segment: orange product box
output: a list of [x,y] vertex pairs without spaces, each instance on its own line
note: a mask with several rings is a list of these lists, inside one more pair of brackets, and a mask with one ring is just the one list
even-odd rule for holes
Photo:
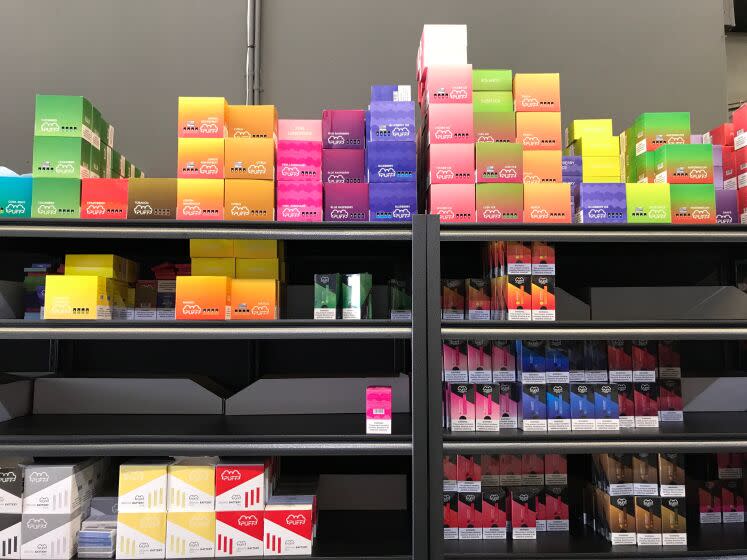
[[230,306],[231,278],[216,276],[176,276],[176,320],[227,320],[230,316]]
[[224,216],[224,181],[220,179],[177,179],[177,220],[222,220]]
[[224,138],[178,138],[178,161],[177,178],[224,178]]
[[223,138],[226,132],[225,123],[225,118],[227,107],[227,103],[224,97],[178,97],[178,138]]
[[518,73],[514,75],[513,87],[515,112],[560,112],[560,79],[558,73]]
[[525,184],[530,183],[558,183],[562,182],[562,151],[558,150],[523,150],[523,181]]
[[554,321],[556,317],[555,282],[555,275],[531,275],[532,287],[531,286],[532,307],[532,320],[539,321]]
[[549,184],[527,183],[524,187],[524,223],[571,223],[570,190],[570,183]]
[[562,137],[561,114],[558,112],[549,113],[537,112],[523,112],[516,114],[516,133],[517,143],[523,144],[524,150],[562,150]]
[[275,105],[228,105],[226,114],[227,138],[265,138],[276,139],[277,135],[278,121],[278,115]]
[[225,178],[263,179],[274,180],[275,154],[275,141],[271,138],[227,138],[225,142],[224,173]]
[[234,279],[231,283],[231,309],[230,320],[262,320],[277,319],[279,303],[278,296],[279,292],[277,279]]
[[271,180],[237,179],[226,179],[224,193],[224,219],[231,221],[273,221],[275,217],[275,182]]

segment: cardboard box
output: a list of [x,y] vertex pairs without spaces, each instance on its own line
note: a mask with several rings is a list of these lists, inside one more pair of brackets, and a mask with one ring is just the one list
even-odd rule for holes
[[524,199],[523,201],[524,184],[496,183],[477,183],[476,188],[476,214],[477,222],[500,223],[521,223],[523,219]]
[[581,156],[585,159],[588,157],[614,157],[619,159],[620,151],[620,143],[619,136],[607,136],[587,135],[586,138],[580,138],[574,141],[569,147],[572,152],[572,155]]
[[560,112],[560,81],[559,74],[538,74],[516,73],[514,77],[513,92],[515,103],[515,111],[520,112]]
[[733,146],[734,144],[735,129],[733,123],[724,123],[709,131],[710,139],[710,144],[722,146]]
[[518,417],[519,429],[525,431],[547,431],[546,387],[542,384],[532,384],[522,383],[522,401],[519,410],[519,419]]
[[646,184],[626,183],[626,192],[627,218],[629,223],[644,223],[648,224],[663,223],[671,223],[671,202],[669,185],[665,183],[653,184]]
[[424,130],[424,138],[426,145],[444,143],[469,144],[474,142],[473,108],[471,104],[463,103],[453,104],[435,104],[430,106],[426,118]]
[[169,511],[167,515],[166,546],[166,558],[198,558],[213,557],[215,553],[216,516],[214,511]]
[[533,183],[524,183],[524,222],[531,223],[571,223],[570,192],[570,184],[562,183],[550,185]]
[[21,518],[21,544],[20,557],[26,559],[67,560],[74,556],[77,548],[77,541],[81,523],[81,513],[79,509],[74,512],[52,514],[24,513]]
[[717,453],[718,478],[722,480],[737,480],[743,478],[743,456],[739,453]]
[[216,482],[216,496],[215,505],[216,511],[260,511],[264,509],[265,503],[265,490],[266,482],[265,464],[261,461],[236,462],[224,461],[217,465],[215,470]]
[[555,281],[555,277],[551,275],[531,275],[532,286],[531,290],[532,298],[532,321],[554,321],[556,318]]
[[545,481],[544,472],[544,459],[541,454],[522,454],[522,484],[527,485],[544,485]]
[[15,560],[21,560],[20,552],[22,540],[22,517],[20,513],[15,514],[3,513],[0,516],[0,543],[2,543],[2,551],[0,558]]
[[545,359],[546,381],[547,385],[556,383],[565,384],[570,383],[570,347],[566,341],[558,340],[547,340],[545,347]]
[[574,119],[566,129],[564,143],[568,146],[585,135],[591,137],[611,137],[613,134],[613,126],[612,119]]
[[572,156],[562,155],[562,174],[563,178],[573,178],[574,181],[578,182],[582,181],[583,160],[581,156]]
[[284,281],[284,263],[277,258],[251,259],[246,259],[240,258],[236,260],[236,279],[270,279],[280,281]]
[[525,150],[523,153],[523,181],[525,185],[528,183],[562,183],[562,152],[559,150]]
[[507,142],[512,143],[516,141],[516,119],[514,111],[503,111],[499,112],[489,111],[475,111],[473,129],[475,142]]
[[105,219],[114,220],[127,218],[128,194],[128,181],[124,179],[83,179],[81,183],[81,219]]
[[636,496],[635,501],[637,546],[649,545],[654,546],[662,546],[662,540],[661,498],[645,496]]
[[476,429],[475,406],[475,385],[467,383],[450,383],[447,390],[449,398],[450,424],[450,428],[452,432],[474,432]]
[[226,134],[226,113],[229,108],[224,97],[178,97],[178,138],[223,138]]
[[91,161],[92,157],[91,146],[88,141],[81,138],[51,137],[40,136],[34,138],[32,165],[32,174],[34,178],[43,177],[78,179],[91,177]]
[[417,151],[415,142],[374,142],[366,148],[366,174],[369,182],[415,182],[417,169]]
[[83,138],[89,142],[93,142],[93,108],[90,102],[86,98],[79,96],[55,95],[37,95],[35,101],[34,137],[62,137]]
[[232,278],[236,278],[236,259],[231,257],[227,258],[209,257],[191,258],[191,274],[195,276],[222,276]]
[[224,219],[231,221],[273,221],[275,217],[275,182],[270,180],[234,179],[226,179],[224,186]]
[[473,91],[499,91],[512,92],[512,70],[486,69],[473,69],[472,74],[472,85]]
[[177,179],[177,220],[222,220],[224,209],[224,181],[220,179]]
[[745,519],[744,510],[744,495],[743,482],[740,480],[723,480],[720,485],[721,489],[722,521],[724,524],[731,523],[744,523]]
[[459,529],[458,514],[458,506],[459,500],[457,491],[444,491],[443,498],[443,523],[444,531],[443,536],[444,540],[456,540],[459,538],[458,533]]
[[361,110],[333,110],[327,109],[322,112],[322,136],[323,146],[326,150],[330,148],[337,149],[360,149],[365,147],[365,111]]
[[128,218],[140,220],[154,220],[175,219],[177,202],[177,179],[130,178],[128,182]]
[[271,279],[234,279],[231,283],[231,311],[230,320],[271,320],[279,318],[279,293],[277,280]]
[[371,102],[387,101],[392,102],[412,102],[412,87],[408,84],[388,85],[371,85],[370,96]]
[[322,143],[318,141],[279,140],[277,148],[277,176],[279,181],[320,181],[322,174]]
[[129,560],[140,559],[164,559],[166,552],[166,537],[167,515],[164,511],[163,513],[118,513],[117,520],[117,537],[116,558]]
[[392,386],[368,386],[366,390],[366,434],[378,434],[391,435],[392,431]]
[[275,176],[275,141],[271,138],[226,138],[224,144],[223,177],[234,179],[256,179],[273,180]]
[[605,383],[595,385],[595,429],[598,431],[616,431],[620,429],[619,416],[619,410],[617,390],[617,384],[613,383]]
[[618,156],[588,156],[583,158],[583,168],[582,172],[583,182],[588,182],[590,183],[602,181],[595,181],[594,178],[603,177],[608,177],[615,178],[615,182],[619,182],[620,172],[620,161]]
[[[8,461],[4,464],[0,464],[0,519],[9,520],[1,516],[8,515],[20,515],[22,511],[24,484],[24,466],[14,461]],[[6,527],[0,529],[0,534]]]
[[627,219],[626,192],[626,187],[624,183],[581,183],[573,187],[574,205],[575,210],[574,223],[626,223]]
[[607,351],[607,346],[605,341],[595,340],[586,340],[584,344],[585,380],[588,383],[606,383],[609,381],[608,374]]
[[686,502],[684,498],[665,498],[664,496],[661,500],[662,536],[662,544],[665,546],[687,546]]
[[417,213],[417,186],[415,182],[405,182],[401,183],[369,183],[369,221],[400,221],[404,222],[411,221],[413,215]]
[[681,145],[666,145],[655,151],[655,182],[662,183],[679,184],[683,183],[694,184],[713,183],[713,155],[711,145],[683,144]]
[[[475,393],[476,427],[476,432],[495,432],[499,431],[501,414],[500,410],[498,386],[490,383],[481,383],[476,385]],[[490,377],[490,370],[488,374]]]
[[[469,320],[489,320],[491,312],[491,303],[490,284],[489,280],[482,278],[465,279],[466,292],[465,318]],[[489,382],[489,380],[482,380],[482,382]]]
[[475,222],[475,186],[472,184],[463,184],[441,185],[436,184],[429,187],[428,194],[428,210],[430,214],[439,214],[442,222]]
[[561,123],[560,113],[516,112],[516,130],[517,142],[523,145],[524,150],[562,150]]
[[641,383],[634,383],[635,421],[635,427],[659,427],[658,389],[657,384],[652,382],[643,382]]
[[268,503],[265,510],[264,535],[265,547],[264,556],[272,556],[311,555],[315,530],[314,518],[315,514],[315,496],[275,496]]
[[481,492],[482,470],[482,455],[476,454],[471,455],[457,454],[457,490],[460,492]]
[[620,545],[635,545],[637,541],[635,506],[635,497],[631,495],[609,496],[599,491],[599,496],[604,500],[603,505],[604,509],[602,515],[608,528],[607,538],[613,546]]
[[[225,142],[223,138],[179,138],[178,143],[178,155],[177,178],[202,178],[219,179],[224,177],[224,164],[225,160],[224,151]],[[243,173],[240,177],[244,177]]]
[[425,89],[423,97],[423,106],[429,106],[433,104],[458,103],[472,103],[472,64],[455,64],[453,65],[431,65],[425,77]]
[[715,201],[715,193],[713,184],[671,184],[670,189],[672,224],[717,224],[717,215]]
[[237,239],[233,241],[233,256],[240,259],[259,259],[280,258],[284,256],[284,242],[272,239]]
[[553,383],[547,385],[547,423],[548,431],[566,431],[571,430],[570,389],[568,383]]
[[540,489],[537,487],[527,487],[522,486],[511,488],[510,492],[511,512],[510,516],[512,524],[512,540],[532,540],[536,539],[537,515],[537,500]]
[[662,113],[642,113],[634,122],[632,134],[628,141],[632,144],[634,154],[639,155],[647,151],[653,151],[665,144],[690,144],[690,112],[664,112]]
[[98,276],[128,282],[136,282],[139,272],[139,266],[135,262],[115,255],[107,254],[69,254],[65,256],[65,275],[72,276],[78,275],[87,276]]
[[698,491],[699,515],[699,520],[701,524],[718,524],[722,523],[722,506],[721,483],[717,480],[707,480],[699,484]]
[[507,538],[507,531],[506,490],[497,486],[482,488],[482,538],[485,540],[503,540]]
[[454,184],[475,182],[475,147],[470,144],[432,144],[427,150],[427,184]]
[[365,159],[366,151],[362,149],[354,150],[346,150],[324,149],[322,152],[322,181],[325,183],[360,183],[365,182],[366,178],[365,167]]
[[350,184],[329,183],[324,185],[325,221],[368,221],[369,215],[369,202],[368,183]]
[[460,492],[458,495],[458,535],[460,540],[482,540],[482,492]]
[[632,378],[633,382],[655,382],[657,375],[657,345],[656,341],[644,340],[633,340],[631,348]]
[[44,319],[112,319],[113,280],[96,276],[79,276],[49,275],[46,280],[45,289],[45,300]]
[[613,383],[633,382],[632,359],[632,345],[631,341],[616,339],[614,340],[609,340],[607,344],[607,348],[609,375],[609,381]]
[[475,145],[475,153],[477,181],[481,183],[518,183],[523,176],[523,150],[519,144],[503,143],[492,143],[482,142]]
[[566,485],[568,482],[568,475],[567,456],[563,454],[547,454],[544,456],[545,464],[545,484],[550,485]]
[[277,138],[278,122],[277,108],[273,105],[227,105],[225,115],[228,138],[266,138],[273,139]]
[[507,320],[526,321],[531,320],[532,308],[532,284],[530,275],[508,275],[500,284],[507,312]]
[[333,274],[318,274],[314,276],[314,311],[313,318],[316,320],[332,320],[340,318],[341,296],[341,278],[340,274],[335,273]]
[[[483,454],[481,457],[481,486],[483,490],[487,487],[495,486],[496,487],[500,485],[500,455],[493,455]],[[456,454],[452,456],[456,459]]]
[[48,219],[55,218],[68,219],[80,217],[80,179],[36,178],[32,178],[32,198],[31,217]]
[[64,461],[55,461],[37,462],[25,466],[24,477],[23,513],[31,515],[53,515],[64,514],[68,516],[68,522],[73,514],[78,514],[85,501],[90,500],[90,490],[86,485],[86,477],[91,473],[92,465],[91,461],[76,462]]
[[[498,384],[499,398],[499,408],[501,415],[499,422],[500,429],[516,429],[518,426],[518,411],[521,389],[519,383],[508,382]],[[504,470],[501,466],[501,476],[503,477]]]
[[391,141],[389,142],[415,141],[416,137],[415,118],[415,106],[413,102],[407,101],[389,101],[371,101],[367,115],[367,141],[372,142]]
[[277,207],[276,216],[278,221],[307,222],[322,222],[322,214],[323,188],[321,182],[295,180],[293,181],[278,181],[276,194],[277,198]]
[[32,179],[29,177],[0,177],[0,219],[18,219],[31,217],[32,201]]
[[119,469],[119,483],[117,507],[117,511],[121,513],[141,513],[166,512],[167,506],[167,468],[170,461],[159,461],[155,460],[148,462],[137,462],[123,463]]
[[[183,458],[168,466],[168,487],[169,491],[168,512],[207,512],[214,511],[215,490],[216,486],[215,473],[215,462],[213,458],[207,457],[200,458]],[[187,277],[178,277],[177,282],[177,294],[180,288],[179,280]]]
[[570,387],[571,423],[573,430],[594,430],[596,426],[595,419],[595,404],[594,400],[595,392],[593,384],[585,383],[580,384],[572,383]]
[[510,91],[483,91],[483,92],[473,92],[473,111],[477,113],[490,112],[499,112],[514,113],[513,96]]
[[219,511],[215,512],[216,524],[216,540],[215,557],[229,557],[262,556],[264,549],[263,538],[264,510],[257,511]]
[[[176,281],[176,320],[226,320],[230,318],[230,279],[225,277],[211,276],[177,276]],[[184,470],[180,468],[177,472]],[[170,489],[174,487],[170,485]]]
[[235,241],[231,239],[190,239],[190,258],[231,258],[235,256]]

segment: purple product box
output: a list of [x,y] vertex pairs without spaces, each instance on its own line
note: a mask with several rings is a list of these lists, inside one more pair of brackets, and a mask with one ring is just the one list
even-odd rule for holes
[[712,145],[713,163],[714,167],[723,167],[723,146],[719,145]]
[[703,135],[701,134],[691,134],[690,139],[690,144],[703,144]]
[[735,224],[740,223],[740,219],[738,211],[738,190],[719,190],[715,192],[716,198],[716,205],[717,223],[722,224]]
[[375,101],[370,104],[367,116],[367,142],[388,141],[402,142],[407,141],[415,141],[415,104],[411,102],[393,102]]
[[408,182],[416,181],[417,157],[415,142],[371,142],[366,151],[367,164],[366,162],[368,181],[381,183]]
[[370,222],[386,222],[390,221],[403,222],[408,222],[412,220],[412,215],[417,214],[417,183],[413,182],[390,183],[369,183],[369,192]]
[[580,183],[573,191],[575,214],[574,219],[576,223],[627,223],[626,190],[624,183]]
[[328,149],[365,149],[365,110],[324,110],[322,113],[322,132],[323,148]]
[[380,101],[399,102],[408,101],[412,101],[411,90],[411,85],[372,85],[370,100],[371,102]]
[[364,222],[369,220],[369,185],[365,183],[351,184],[329,183],[324,185],[324,221],[348,222],[355,221]]
[[563,179],[574,177],[582,177],[582,156],[562,156],[562,173]]
[[365,182],[365,150],[361,149],[357,150],[345,150],[323,149],[322,154],[322,183],[361,183]]
[[714,189],[718,191],[724,189],[724,185],[723,168],[719,166],[714,166]]

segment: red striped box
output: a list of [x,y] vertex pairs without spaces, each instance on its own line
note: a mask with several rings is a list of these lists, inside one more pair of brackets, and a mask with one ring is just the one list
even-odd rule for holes
[[263,462],[237,464],[231,463],[222,463],[216,466],[216,496],[215,507],[216,511],[246,511],[263,510],[265,505],[265,468]]
[[310,555],[312,551],[314,528],[314,504],[312,498],[295,500],[292,498],[305,498],[300,496],[290,497],[281,496],[272,499],[276,503],[269,503],[265,510],[264,533],[264,556],[271,556]]
[[264,551],[263,542],[264,520],[264,511],[224,511],[216,512],[216,538],[215,557],[233,557],[262,556]]

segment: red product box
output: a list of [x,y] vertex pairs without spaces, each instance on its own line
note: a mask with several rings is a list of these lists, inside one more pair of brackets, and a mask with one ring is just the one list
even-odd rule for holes
[[482,528],[483,534],[482,538],[486,540],[495,539],[505,539],[507,531],[506,491],[503,488],[497,487],[483,488],[482,497]]
[[680,422],[684,421],[683,410],[682,388],[680,379],[664,379],[659,382],[659,399],[660,421],[673,421]]
[[737,190],[737,175],[736,154],[732,146],[723,146],[722,151],[723,186],[724,190]]
[[744,223],[742,216],[747,210],[747,188],[738,190],[738,205],[740,217],[740,222]]
[[446,540],[457,540],[459,537],[459,520],[458,515],[459,493],[455,492],[443,492],[443,516],[444,538]]
[[544,456],[545,468],[545,484],[550,485],[566,485],[568,480],[567,457],[563,454],[547,454]]
[[532,307],[531,319],[534,321],[552,321],[556,320],[555,276],[549,275],[531,275],[532,283],[531,289]]
[[635,426],[636,427],[659,427],[659,421],[658,384],[651,382],[644,382],[640,383],[634,383]]
[[678,341],[659,341],[658,346],[658,373],[660,379],[677,379],[681,377],[681,363],[680,346]]
[[545,471],[544,456],[537,454],[522,454],[522,484],[531,485],[543,485],[545,482]]
[[725,123],[716,127],[710,131],[711,141],[712,145],[733,146],[734,144],[735,129],[733,123]]
[[717,480],[703,481],[698,488],[699,519],[701,524],[709,524],[713,523],[720,524],[722,521],[721,483]]
[[633,382],[653,382],[656,380],[657,360],[657,351],[658,345],[656,341],[644,340],[634,340],[632,343],[632,360]]
[[459,492],[458,514],[459,540],[482,539],[482,495],[480,491],[477,492]]
[[81,219],[123,220],[127,218],[128,208],[128,179],[82,179],[81,184]]
[[537,502],[539,489],[535,487],[520,486],[511,488],[510,493],[510,515],[512,526],[512,538],[515,540],[532,540],[536,539],[537,516]]
[[481,489],[482,469],[481,462],[482,456],[478,454],[472,455],[467,455],[459,454],[457,457],[457,486],[459,492],[479,492]]
[[482,455],[481,461],[482,473],[481,481],[483,487],[488,486],[500,486],[501,483],[500,478],[500,456],[496,455]]
[[476,431],[481,432],[495,432],[499,431],[500,421],[501,417],[499,401],[500,394],[498,385],[487,383],[483,384],[481,383],[476,385],[475,394],[475,412]]
[[745,520],[744,493],[741,480],[725,480],[721,482],[721,493],[722,519],[723,523],[744,523]]
[[747,150],[742,149],[734,152],[735,173],[737,178],[737,188],[742,188],[747,187]]
[[445,143],[460,144],[474,144],[473,108],[471,103],[437,104],[430,105],[426,118],[426,133],[423,138],[427,144]]
[[532,249],[529,243],[518,241],[509,241],[506,245],[506,273],[510,275],[518,275],[516,274],[529,275],[532,273]]
[[314,521],[314,506],[311,500],[306,503],[298,503],[294,500],[284,500],[279,496],[277,501],[282,503],[268,504],[265,510],[264,532],[265,542],[264,556],[295,555],[311,555],[313,543]]
[[457,492],[457,454],[444,454],[442,459],[443,473],[443,488],[444,492]]
[[532,267],[531,272],[535,275],[555,275],[556,271],[556,262],[555,247],[547,242],[537,241],[533,241],[531,246],[532,256]]
[[740,453],[718,453],[717,456],[718,474],[718,478],[722,480],[737,479],[741,479],[743,476],[743,455]]
[[566,486],[562,486],[548,485],[543,492],[544,504],[544,518],[546,527],[546,531],[551,532],[560,531],[564,532],[569,530],[569,515],[568,490]]
[[502,454],[500,457],[500,468],[501,486],[513,486],[521,484],[522,476],[522,454]]
[[[732,113],[732,124],[735,137],[739,135],[743,134],[747,132],[747,104],[743,104],[741,107]],[[735,140],[736,143],[736,137]]]
[[263,539],[264,517],[264,510],[255,511],[216,511],[215,543],[216,547],[215,557],[235,557],[262,556],[264,551]]
[[240,511],[263,510],[265,505],[264,489],[265,485],[265,469],[264,462],[237,463],[220,463],[215,467],[216,481],[215,511]]
[[610,381],[615,383],[622,382],[632,382],[632,372],[633,368],[632,357],[632,345],[631,341],[620,340],[608,340],[607,347],[608,366],[610,377]]

